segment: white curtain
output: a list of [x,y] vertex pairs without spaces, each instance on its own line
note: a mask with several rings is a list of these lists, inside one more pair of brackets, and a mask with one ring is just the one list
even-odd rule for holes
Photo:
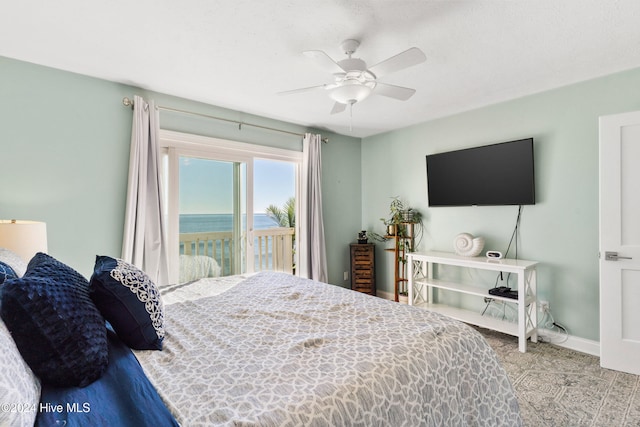
[[153,101],[147,102],[141,97],[135,95],[132,130],[128,186],[122,254],[122,258],[141,269],[159,286],[168,284],[168,272],[167,239],[162,212],[164,194],[161,173],[161,157],[158,143],[159,125],[159,115]]
[[322,207],[321,172],[322,167],[321,160],[321,148],[322,140],[320,135],[314,135],[307,133],[303,139],[303,151],[302,190],[300,207],[301,213],[300,236],[298,248],[299,255],[298,260],[300,275],[312,279],[327,283],[328,279]]

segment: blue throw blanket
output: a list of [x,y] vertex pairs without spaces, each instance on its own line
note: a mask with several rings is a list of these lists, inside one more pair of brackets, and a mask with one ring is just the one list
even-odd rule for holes
[[179,425],[164,404],[143,371],[137,359],[128,347],[120,341],[114,333],[108,329],[109,361],[107,371],[96,381],[83,388],[76,387],[60,388],[43,385],[39,410],[35,425],[36,427],[63,426],[67,427],[98,426],[138,427],[143,426],[175,426]]

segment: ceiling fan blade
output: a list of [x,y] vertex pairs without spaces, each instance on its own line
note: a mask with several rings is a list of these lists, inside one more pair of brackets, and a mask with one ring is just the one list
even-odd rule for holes
[[338,73],[344,73],[348,70],[345,70],[341,67],[330,57],[324,52],[319,50],[311,50],[309,51],[304,51],[303,54],[307,57],[315,60],[320,67],[333,74]]
[[416,90],[414,89],[399,86],[382,83],[378,82],[374,90],[374,94],[386,96],[392,98],[403,101],[405,101],[412,97]]
[[308,92],[317,90],[322,89],[326,89],[326,88],[331,85],[325,84],[316,86],[310,87],[308,87],[291,90],[279,92],[276,94],[281,95],[288,95],[292,94]]
[[426,55],[418,48],[414,47],[409,49],[370,67],[368,71],[372,73],[378,78],[383,76],[421,63],[426,60]]
[[336,102],[335,102],[330,114],[335,114],[343,112],[346,109],[347,105],[342,103]]

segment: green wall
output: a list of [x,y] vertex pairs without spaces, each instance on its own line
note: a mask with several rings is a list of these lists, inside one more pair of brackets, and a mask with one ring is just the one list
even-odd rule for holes
[[[436,250],[453,251],[452,243],[456,234],[466,231],[486,238],[486,249],[505,251],[514,227],[518,208],[514,206],[494,207],[427,208],[425,154],[531,137],[535,138],[536,205],[524,207],[520,233],[519,258],[539,261],[538,276],[538,299],[549,301],[555,321],[567,327],[571,335],[591,340],[599,340],[598,223],[598,116],[639,109],[640,70],[632,70],[440,119],[396,131],[365,138],[362,143],[362,221],[365,228],[381,232],[383,228],[379,219],[387,214],[390,196],[398,196],[422,212],[425,218],[425,234],[418,250]],[[377,247],[379,287],[390,292],[392,288],[392,259]],[[492,276],[485,279],[491,287],[496,278]]]
[[[530,136],[535,138],[537,205],[524,207],[520,236],[520,258],[541,261],[538,277],[539,299],[549,300],[556,320],[567,327],[572,336],[598,341],[598,116],[640,109],[640,97],[633,91],[640,86],[640,69],[624,72],[363,139],[321,132],[331,140],[323,146],[323,180],[325,221],[330,282],[347,286],[342,273],[349,270],[348,244],[355,240],[358,229],[383,230],[379,218],[387,214],[390,197],[398,195],[425,215],[425,234],[419,249],[451,250],[453,237],[464,230],[487,238],[486,249],[505,250],[516,219],[517,207],[428,208],[426,199],[425,154],[510,140]],[[0,129],[1,161],[0,217],[47,221],[50,253],[88,276],[96,254],[120,255],[131,127],[131,110],[122,106],[122,98],[136,94],[155,99],[160,105],[250,122],[301,133],[309,130],[293,124],[267,119],[128,86],[0,57]],[[300,138],[244,127],[240,132],[236,125],[170,113],[161,113],[162,128],[290,149],[300,149]],[[377,245],[379,289],[392,291],[392,259]]]
[[[137,94],[154,99],[159,105],[258,124],[299,133],[318,131],[287,123],[250,115],[107,81],[0,57],[0,131],[1,159],[0,178],[4,184],[0,189],[0,219],[16,218],[46,221],[48,229],[49,253],[86,275],[91,275],[95,254],[120,255],[122,242],[132,111],[122,105],[122,99]],[[330,282],[341,285],[349,285],[343,279],[343,272],[349,269],[348,244],[353,241],[360,226],[360,139],[320,131],[331,140],[322,146],[325,229]],[[187,115],[161,112],[161,128],[301,151],[301,137],[246,127],[239,130],[237,125]]]

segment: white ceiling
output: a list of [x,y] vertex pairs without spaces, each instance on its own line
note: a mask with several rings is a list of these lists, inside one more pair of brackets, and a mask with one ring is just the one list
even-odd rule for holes
[[[541,91],[640,66],[640,1],[636,0],[180,0],[118,0],[102,1],[72,0],[21,0],[4,2],[0,16],[0,55],[118,82],[262,116],[358,137],[368,136]],[[348,37],[362,41],[356,55],[372,65],[415,45],[427,55],[427,62],[383,77],[380,81],[418,89],[411,99],[404,102],[375,95],[354,106],[351,132],[349,111],[330,116],[333,101],[323,92],[278,96],[277,92],[331,82],[331,76],[300,53],[305,50],[322,50],[336,60],[345,58],[338,45]]]

